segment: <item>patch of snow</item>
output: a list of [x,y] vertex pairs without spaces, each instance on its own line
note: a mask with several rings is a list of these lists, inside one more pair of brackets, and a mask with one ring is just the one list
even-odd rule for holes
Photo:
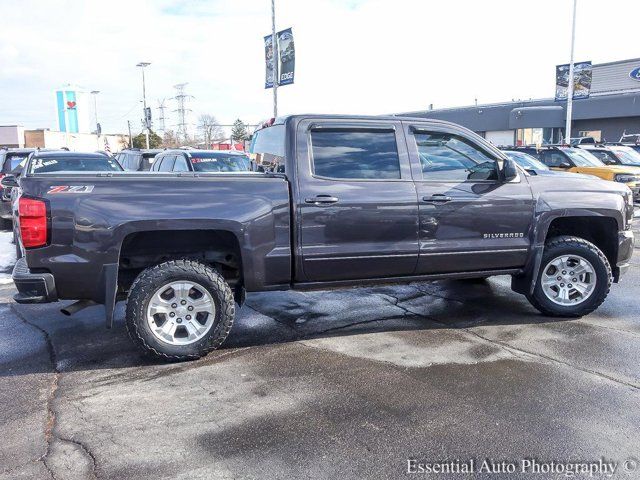
[[11,243],[13,239],[13,232],[0,232],[0,272],[9,272],[12,268],[16,261],[16,257],[15,246]]

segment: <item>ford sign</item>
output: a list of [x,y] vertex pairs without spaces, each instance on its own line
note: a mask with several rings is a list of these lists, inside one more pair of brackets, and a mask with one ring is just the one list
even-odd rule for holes
[[637,81],[640,81],[640,67],[636,67],[636,68],[632,70],[629,74],[630,78]]

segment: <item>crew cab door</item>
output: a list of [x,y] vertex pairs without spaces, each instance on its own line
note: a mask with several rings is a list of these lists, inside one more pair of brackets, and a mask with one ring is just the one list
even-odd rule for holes
[[420,230],[420,249],[417,274],[427,274],[508,269],[524,266],[530,245],[529,234],[533,218],[533,202],[531,190],[524,174],[509,182],[501,181],[502,158],[490,145],[463,129],[438,123],[411,123],[403,122],[419,201]]
[[299,280],[310,282],[362,279],[410,275],[414,273],[418,256],[418,212],[416,192],[411,176],[409,160],[403,136],[401,121],[368,121],[312,120],[300,120],[296,130],[296,157],[297,177],[296,206],[298,243],[297,258],[301,259],[296,275]]

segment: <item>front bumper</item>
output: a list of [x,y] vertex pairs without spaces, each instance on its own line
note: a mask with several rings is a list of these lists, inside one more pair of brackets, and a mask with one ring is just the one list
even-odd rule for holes
[[622,275],[627,272],[630,266],[630,261],[634,248],[634,234],[632,230],[618,231],[618,253],[616,265],[614,272],[614,281],[617,282]]
[[23,256],[16,263],[13,270],[12,277],[18,292],[13,299],[18,303],[41,303],[54,302],[58,300],[54,277],[51,273],[31,273],[27,265],[26,260]]

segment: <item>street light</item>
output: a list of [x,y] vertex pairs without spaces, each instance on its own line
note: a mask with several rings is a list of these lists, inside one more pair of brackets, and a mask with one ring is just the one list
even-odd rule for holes
[[98,120],[97,107],[97,95],[101,92],[97,90],[93,90],[90,92],[93,96],[94,100],[94,106],[95,126],[95,130],[97,135],[100,135]]
[[572,117],[573,100],[574,86],[574,52],[575,36],[576,20],[577,0],[573,0],[573,16],[572,20],[571,43],[568,84],[567,93],[567,108],[566,113],[565,136],[565,143],[570,144]]
[[151,64],[150,62],[140,62],[135,66],[141,67],[142,71],[142,76],[143,98],[143,115],[145,128],[146,144],[146,148],[148,149],[150,148],[149,137],[149,131],[150,127],[148,118],[147,117],[146,94],[145,79],[145,74],[144,72],[145,68]]

